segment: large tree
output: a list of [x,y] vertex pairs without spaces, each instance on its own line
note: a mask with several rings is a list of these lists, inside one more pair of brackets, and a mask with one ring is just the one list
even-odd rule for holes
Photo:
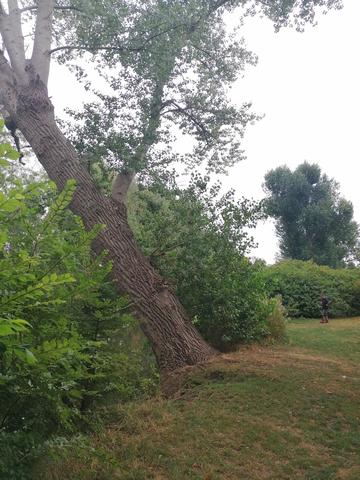
[[313,260],[317,263],[327,265],[333,268],[342,266],[354,256],[358,242],[359,228],[353,217],[353,205],[339,195],[339,184],[333,179],[322,173],[318,165],[304,162],[292,172],[287,166],[279,167],[268,172],[265,177],[265,189],[268,194],[266,202],[268,214],[276,219],[276,231],[280,241],[280,252],[283,257],[301,260]]
[[[186,134],[193,136],[194,154],[184,157],[191,164],[205,162],[210,170],[223,171],[242,156],[239,142],[246,124],[254,118],[246,105],[238,110],[228,103],[226,92],[245,63],[254,61],[253,57],[236,38],[228,36],[223,14],[238,7],[239,25],[243,16],[261,12],[273,19],[277,27],[294,23],[300,29],[305,22],[312,21],[317,7],[340,7],[340,0],[150,0],[145,2],[137,0],[8,0],[6,5],[0,0],[0,31],[4,48],[0,55],[0,89],[4,113],[11,121],[9,125],[20,130],[50,177],[62,189],[69,178],[75,179],[78,185],[70,208],[82,217],[88,229],[99,223],[106,225],[94,244],[95,250],[106,249],[113,264],[113,274],[119,290],[131,296],[142,327],[150,341],[161,369],[167,371],[207,359],[216,353],[203,340],[189,321],[181,304],[137,247],[128,224],[124,198],[129,183],[136,173],[146,173],[151,168],[175,158],[169,150],[167,143],[173,122]],[[61,61],[71,63],[81,53],[108,77],[109,85],[114,88],[114,96],[99,92],[104,108],[83,122],[84,142],[78,141],[75,147],[58,127],[47,89],[51,57],[59,55]],[[91,157],[102,155],[116,166],[119,174],[114,183],[113,197],[100,190],[82,163],[79,151]],[[78,78],[84,73],[77,68]]]

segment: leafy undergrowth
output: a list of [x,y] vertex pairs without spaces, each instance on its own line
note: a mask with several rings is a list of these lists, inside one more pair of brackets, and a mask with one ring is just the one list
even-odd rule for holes
[[289,327],[290,345],[283,347],[255,347],[243,349],[238,353],[227,355],[193,371],[175,397],[171,400],[157,399],[120,407],[113,412],[109,427],[104,431],[88,439],[79,439],[69,447],[54,448],[38,465],[34,477],[49,480],[151,480],[183,480],[256,479],[356,480],[360,479],[360,382],[355,341],[360,345],[360,319],[336,320],[330,325],[320,325],[313,321],[291,323]]

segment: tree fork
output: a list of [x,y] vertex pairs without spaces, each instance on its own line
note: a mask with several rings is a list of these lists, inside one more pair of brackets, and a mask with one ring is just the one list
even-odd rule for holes
[[63,188],[67,180],[75,179],[77,186],[71,206],[72,211],[82,218],[86,227],[90,229],[97,224],[106,225],[94,243],[94,251],[106,250],[113,265],[112,273],[119,293],[128,295],[133,300],[142,330],[149,340],[161,371],[170,372],[175,369],[205,361],[218,353],[205,342],[188,318],[184,309],[177,298],[169,289],[162,278],[158,275],[137,246],[127,220],[127,214],[124,202],[105,196],[97,189],[88,173],[80,163],[76,150],[59,129],[55,121],[53,107],[47,93],[47,89],[40,80],[18,90],[17,94],[16,111],[11,113],[18,127],[33,149],[38,159],[51,179],[56,183],[59,189]]

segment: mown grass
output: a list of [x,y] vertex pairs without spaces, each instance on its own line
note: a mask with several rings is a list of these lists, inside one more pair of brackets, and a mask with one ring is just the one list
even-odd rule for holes
[[321,325],[314,321],[296,321],[289,324],[290,345],[282,347],[252,347],[224,357],[194,371],[176,397],[170,400],[156,399],[120,407],[113,412],[109,428],[70,448],[53,449],[37,466],[34,477],[49,480],[151,480],[264,480],[333,480],[360,480],[360,383],[358,363],[359,355],[355,342],[359,341],[360,319],[334,321],[329,325]]
[[292,345],[317,351],[330,356],[347,359],[360,363],[360,318],[349,318],[347,319],[331,319],[328,324],[320,324],[318,320],[294,320],[289,323],[288,330]]

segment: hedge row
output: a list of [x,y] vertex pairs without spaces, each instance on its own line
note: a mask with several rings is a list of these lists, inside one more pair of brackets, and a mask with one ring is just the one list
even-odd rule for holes
[[316,318],[321,315],[320,302],[320,296],[322,292],[331,300],[330,311],[330,317],[360,316],[360,269],[334,269],[324,266],[320,266],[310,261],[288,260],[283,260],[274,265],[265,267],[263,272],[266,288],[270,296],[281,295],[289,316],[294,317]]

